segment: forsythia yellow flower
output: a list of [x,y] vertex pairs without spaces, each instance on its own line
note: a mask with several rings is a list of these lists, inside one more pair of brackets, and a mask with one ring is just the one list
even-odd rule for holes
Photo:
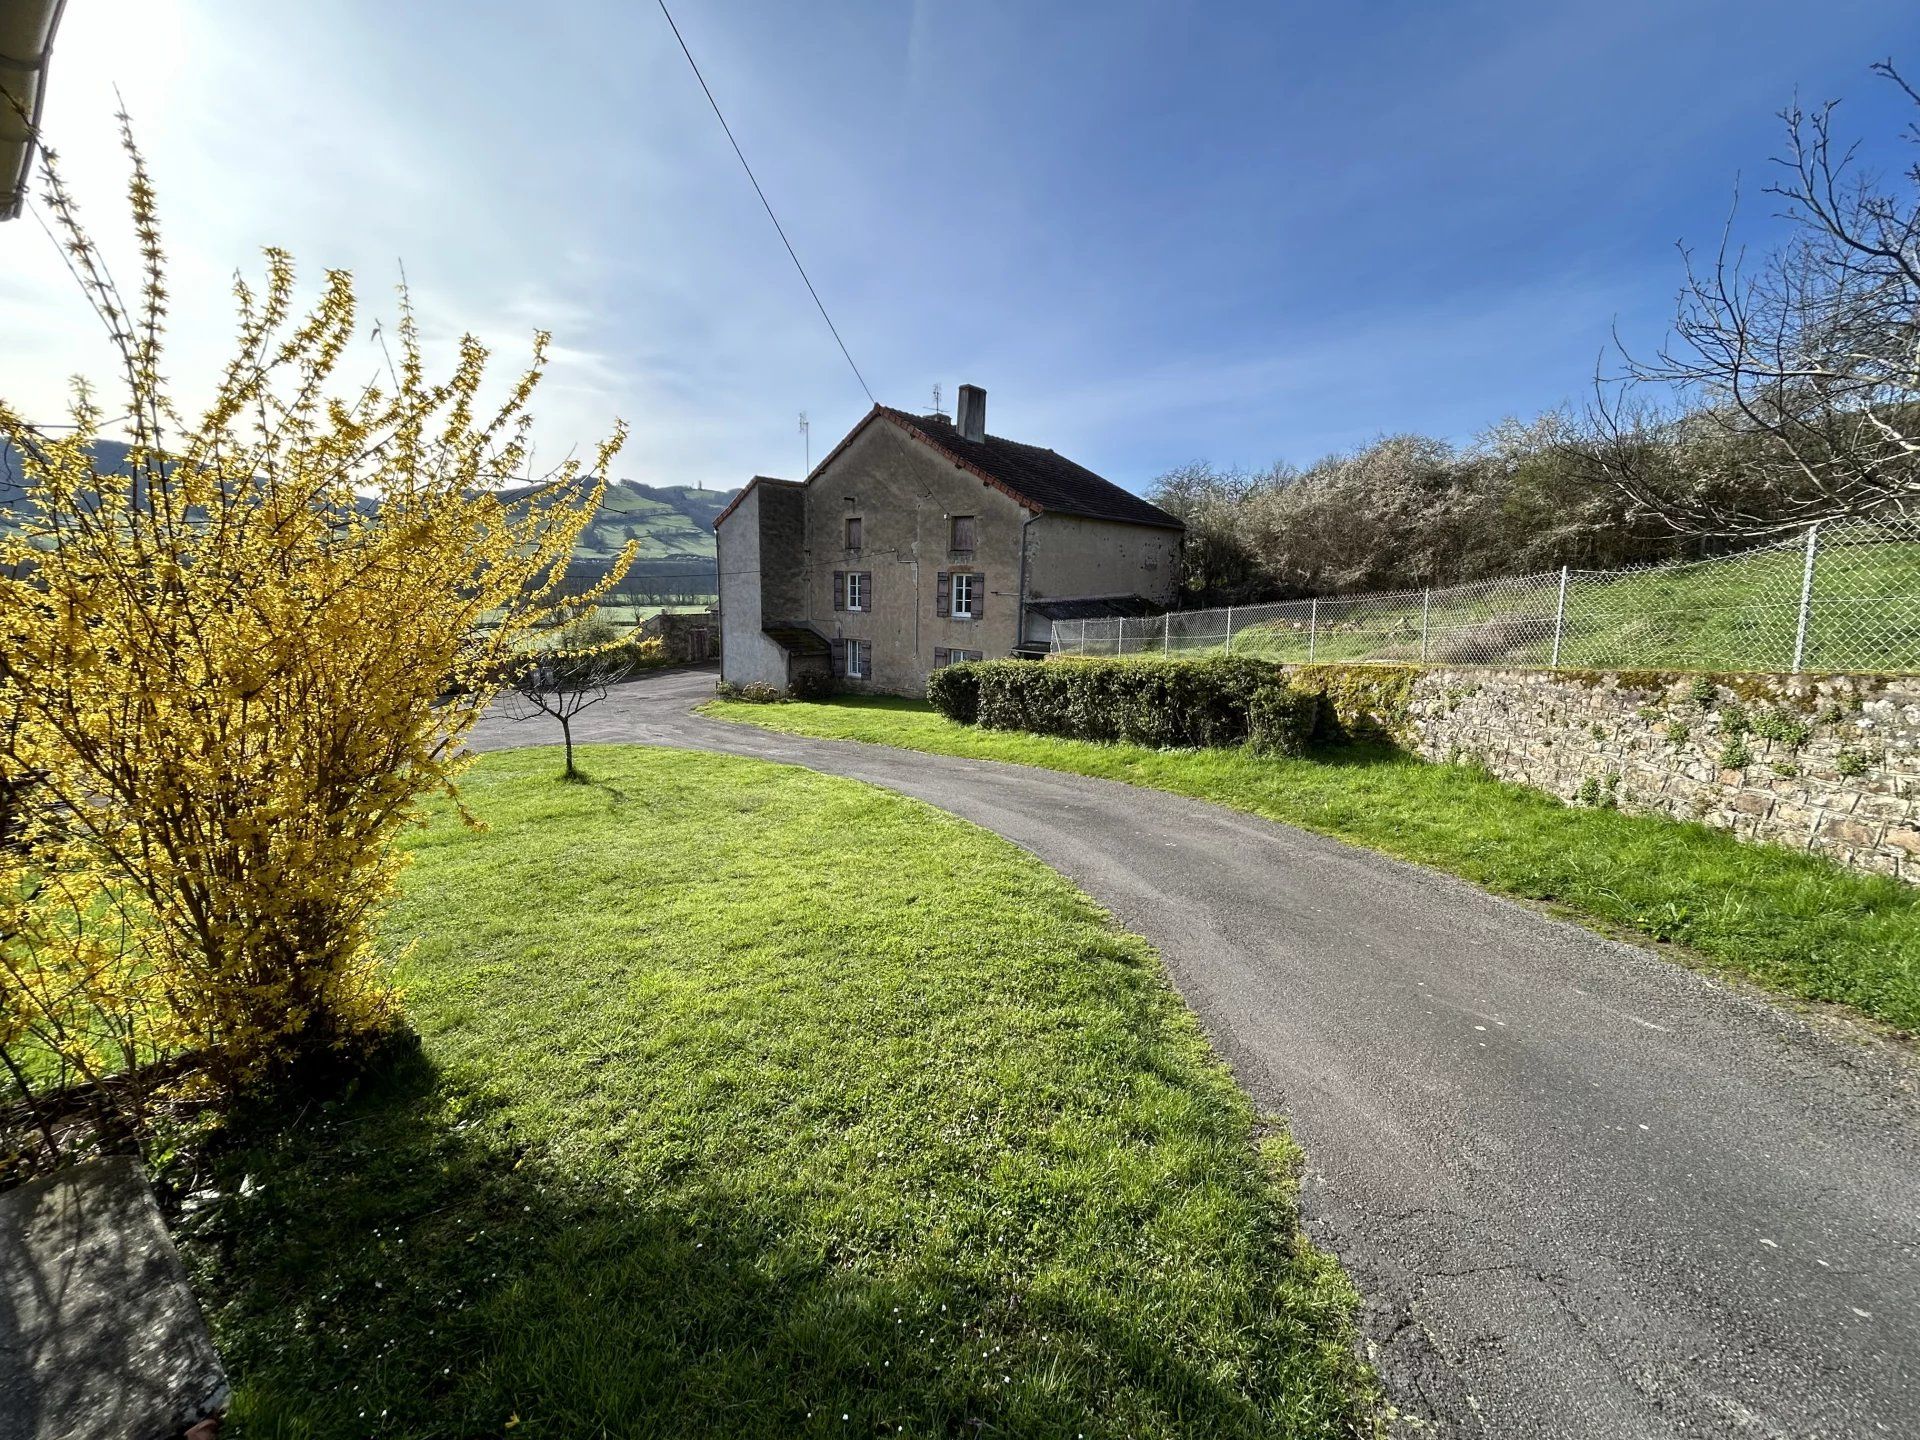
[[47,193],[82,286],[113,337],[132,442],[127,474],[99,472],[92,449],[105,412],[77,382],[68,430],[46,434],[0,403],[0,435],[22,458],[30,501],[24,529],[0,540],[0,787],[14,811],[0,840],[0,1051],[29,1033],[99,1069],[129,1057],[87,1053],[91,1037],[140,1025],[136,1054],[192,1050],[225,1087],[251,1082],[320,1047],[345,1046],[388,1021],[391,1001],[375,962],[372,931],[402,864],[392,842],[429,792],[454,793],[466,733],[529,638],[588,613],[625,569],[625,555],[598,590],[570,597],[559,588],[573,545],[597,506],[622,430],[600,448],[590,474],[572,462],[517,499],[501,493],[529,464],[528,405],[541,374],[548,337],[535,336],[532,364],[490,414],[478,406],[488,351],[467,336],[449,378],[431,380],[404,289],[381,382],[334,386],[358,319],[349,275],[329,271],[317,304],[297,314],[290,257],[268,250],[262,291],[238,281],[239,341],[210,407],[195,421],[178,415],[161,371],[166,294],[153,193],[130,137],[132,217],[145,272],[139,297],[122,299],[52,168]]

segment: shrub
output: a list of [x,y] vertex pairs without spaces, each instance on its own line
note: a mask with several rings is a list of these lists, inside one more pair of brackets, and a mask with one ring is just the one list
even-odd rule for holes
[[1248,708],[1248,745],[1258,753],[1291,756],[1303,754],[1312,742],[1321,706],[1321,697],[1277,681],[1260,685],[1252,695]]
[[827,670],[810,668],[801,670],[791,675],[788,690],[791,699],[805,701],[824,700],[832,695],[835,689],[833,676]]
[[980,690],[980,680],[976,661],[944,666],[932,672],[928,678],[927,699],[945,717],[959,724],[975,724],[978,717]]
[[[0,541],[0,668],[16,714],[0,732],[0,774],[11,788],[31,776],[25,811],[10,818],[9,863],[34,884],[33,913],[0,917],[8,993],[48,998],[28,1018],[59,1030],[66,1014],[139,1015],[143,1036],[130,1054],[188,1054],[227,1093],[365,1048],[395,1017],[374,933],[404,860],[395,843],[428,795],[455,793],[469,732],[526,644],[588,614],[631,563],[630,546],[593,591],[563,597],[552,583],[599,506],[620,435],[508,504],[502,486],[528,466],[527,412],[549,342],[537,336],[530,368],[482,409],[487,349],[466,336],[449,376],[432,379],[404,293],[388,379],[369,387],[348,357],[359,327],[350,276],[330,271],[311,312],[298,314],[292,260],[269,249],[264,287],[239,286],[239,346],[202,409],[171,394],[163,340],[170,301],[151,183],[129,135],[131,216],[144,259],[136,292],[121,293],[48,159],[46,202],[73,269],[107,330],[120,391],[109,403],[77,381],[66,424],[47,430],[0,402],[0,441],[17,451],[34,505]],[[110,413],[132,422],[122,471],[92,446]],[[16,1090],[26,1086],[14,1069],[15,1020],[0,1018],[0,1053]],[[92,1045],[84,1025],[61,1042],[63,1059]],[[52,1001],[77,985],[89,1003],[67,1011]],[[0,889],[10,911],[21,890],[10,879]]]
[[751,683],[743,686],[722,680],[716,683],[715,691],[718,698],[749,703],[783,703],[789,698],[786,693],[770,685],[759,683]]
[[972,666],[978,682],[977,722],[987,727],[1162,748],[1218,747],[1242,743],[1249,734],[1248,708],[1254,693],[1281,673],[1271,662],[1245,657],[1200,660],[1124,658],[1061,661],[1038,664],[1025,661],[982,662]]

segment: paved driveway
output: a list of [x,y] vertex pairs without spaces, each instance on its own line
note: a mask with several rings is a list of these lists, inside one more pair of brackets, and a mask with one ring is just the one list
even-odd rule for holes
[[[1366,1296],[1374,1357],[1398,1406],[1430,1424],[1421,1434],[1511,1437],[1920,1436],[1920,1065],[1833,1024],[1812,1024],[1633,947],[1610,942],[1411,865],[1203,803],[1095,779],[850,743],[809,740],[705,720],[689,710],[712,692],[712,672],[681,672],[628,684],[576,722],[576,740],[641,742],[757,756],[880,784],[996,830],[1066,875],[1157,946],[1175,982],[1260,1108],[1287,1114],[1310,1159],[1303,1203],[1310,1233],[1342,1259]],[[485,719],[477,748],[558,742],[557,725]]]

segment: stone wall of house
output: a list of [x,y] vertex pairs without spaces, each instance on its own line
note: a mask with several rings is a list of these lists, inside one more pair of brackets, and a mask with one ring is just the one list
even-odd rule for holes
[[1555,794],[1565,800],[1698,820],[1747,838],[1810,851],[1847,864],[1920,884],[1920,677],[1799,676],[1455,669],[1423,670],[1412,684],[1405,731],[1407,740],[1429,760],[1480,763],[1496,775]]

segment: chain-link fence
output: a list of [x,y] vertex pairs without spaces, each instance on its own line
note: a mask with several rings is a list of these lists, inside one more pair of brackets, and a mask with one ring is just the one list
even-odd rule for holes
[[1253,654],[1281,661],[1769,671],[1920,673],[1920,518],[1832,521],[1735,556],[1617,571],[1571,570],[1489,580],[1453,587],[1177,612],[1158,617],[1059,621],[1053,625],[1052,648],[1056,653],[1105,655],[1146,653]]

